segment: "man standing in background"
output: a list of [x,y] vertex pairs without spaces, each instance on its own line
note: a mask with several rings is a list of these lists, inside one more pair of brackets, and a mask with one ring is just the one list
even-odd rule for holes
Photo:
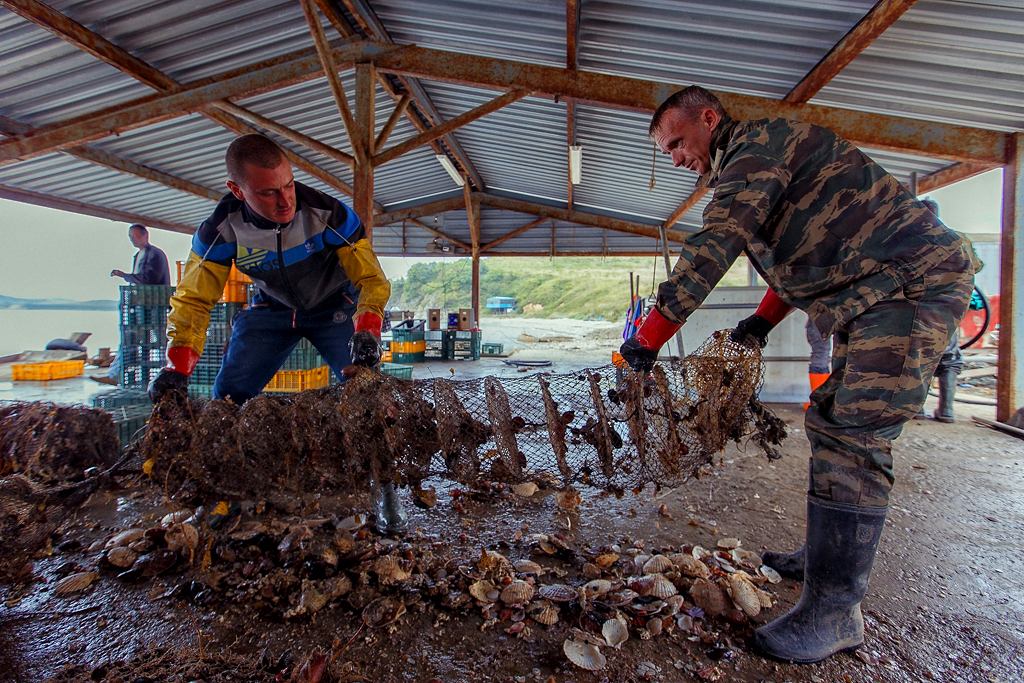
[[[127,283],[143,285],[170,285],[168,260],[165,253],[160,249],[150,244],[148,228],[140,224],[134,224],[129,227],[128,235],[131,242],[138,250],[133,260],[132,273],[127,273],[117,269],[111,270],[110,277],[122,277]],[[110,365],[106,375],[91,375],[90,379],[99,383],[115,386],[119,386],[122,364],[120,352]]]

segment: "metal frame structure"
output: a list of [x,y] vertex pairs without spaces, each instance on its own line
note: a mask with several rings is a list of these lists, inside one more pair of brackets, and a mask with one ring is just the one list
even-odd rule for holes
[[[424,253],[432,241],[446,242],[473,259],[473,308],[479,308],[479,266],[483,255],[645,254],[669,257],[669,246],[697,227],[705,190],[699,187],[662,215],[584,203],[570,179],[568,148],[581,138],[584,113],[592,127],[601,116],[620,121],[634,113],[649,114],[671,93],[686,85],[608,69],[585,68],[584,47],[596,43],[586,27],[612,18],[590,16],[583,0],[565,0],[564,67],[547,59],[523,60],[485,50],[448,50],[397,41],[377,12],[400,16],[404,0],[261,0],[263,6],[290,12],[306,26],[289,24],[295,50],[279,50],[261,60],[235,59],[231,68],[190,79],[176,78],[138,56],[145,53],[124,36],[104,35],[103,23],[79,8],[73,0],[60,2],[68,14],[38,0],[0,0],[9,26],[14,15],[139,83],[143,94],[91,106],[87,87],[74,115],[35,123],[0,117],[0,197],[184,232],[193,230],[193,221],[158,211],[147,213],[73,197],[20,185],[2,173],[65,157],[112,171],[108,184],[126,177],[174,190],[167,203],[188,201],[193,215],[222,196],[213,186],[134,156],[129,144],[119,155],[112,140],[201,117],[234,134],[263,131],[283,142],[290,161],[303,178],[348,196],[372,239],[376,228],[390,230],[384,253]],[[927,13],[944,0],[878,0],[780,98],[716,88],[716,93],[733,116],[742,119],[783,116],[823,125],[879,155],[918,165],[917,191],[926,192],[997,167],[1004,167],[1000,420],[1008,417],[1009,407],[1024,404],[1024,371],[1013,365],[1014,351],[1024,351],[1014,316],[1024,292],[1016,292],[1017,240],[1024,242],[1021,132],[881,112],[870,107],[827,105],[837,78],[911,11]],[[531,123],[564,116],[564,138],[549,148],[564,148],[561,165],[565,186],[546,192],[488,185],[485,176],[496,176],[490,154],[481,164],[480,145],[473,137],[482,119],[511,123],[528,111]],[[328,94],[334,111],[319,110],[317,118],[336,117],[345,136],[328,140],[308,125],[288,124],[289,113],[266,104],[283,93],[314,92]],[[382,201],[381,185],[414,184],[431,157],[444,155],[456,169],[463,188],[397,201]],[[17,92],[0,89],[0,115],[17,106]],[[550,247],[543,246],[535,231],[550,224]],[[532,137],[550,136],[550,131],[535,123]],[[410,237],[407,228],[427,239]]]

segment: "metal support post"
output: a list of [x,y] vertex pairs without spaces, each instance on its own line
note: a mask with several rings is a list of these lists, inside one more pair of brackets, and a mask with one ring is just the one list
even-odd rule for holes
[[1024,277],[1016,277],[1017,273],[1024,272],[1024,133],[1013,133],[1007,140],[1007,162],[1004,167],[1001,250],[1000,311],[997,395],[997,420],[1005,422],[1024,404],[1024,363],[1017,360],[1024,357],[1024,321],[1022,317],[1024,301]]

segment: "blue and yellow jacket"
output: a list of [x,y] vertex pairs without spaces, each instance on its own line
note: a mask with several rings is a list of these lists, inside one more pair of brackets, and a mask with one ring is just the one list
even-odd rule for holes
[[221,297],[232,263],[257,284],[262,292],[288,307],[297,310],[313,309],[350,282],[359,292],[355,319],[367,311],[383,318],[383,309],[390,296],[390,285],[365,235],[365,229],[356,214],[343,203],[321,192],[296,182],[296,215],[290,223],[278,224],[259,216],[242,201],[229,194],[222,199],[213,213],[196,231],[181,280],[172,299],[167,331],[171,347],[188,346],[201,355],[205,342],[210,310]]

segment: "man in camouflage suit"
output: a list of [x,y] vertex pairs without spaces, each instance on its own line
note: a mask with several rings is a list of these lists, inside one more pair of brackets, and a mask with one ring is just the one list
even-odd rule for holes
[[686,239],[670,279],[660,285],[657,305],[635,336],[622,345],[621,354],[635,370],[649,372],[662,345],[678,330],[744,250],[770,288],[756,314],[740,322],[732,338],[749,343],[766,343],[768,333],[794,307],[805,310],[823,337],[835,336],[831,376],[812,395],[805,422],[811,449],[806,546],[793,554],[766,553],[765,561],[803,576],[805,584],[799,603],[789,613],[756,631],[755,644],[765,653],[783,660],[812,662],[863,644],[863,623],[859,605],[865,594],[893,483],[891,443],[924,402],[936,364],[967,309],[973,286],[973,270],[965,245],[896,180],[846,140],[821,127],[780,118],[741,122],[731,119],[711,92],[692,86],[671,96],[655,113],[649,130],[662,151],[671,155],[674,164],[697,172],[715,194],[704,211],[704,228]]

